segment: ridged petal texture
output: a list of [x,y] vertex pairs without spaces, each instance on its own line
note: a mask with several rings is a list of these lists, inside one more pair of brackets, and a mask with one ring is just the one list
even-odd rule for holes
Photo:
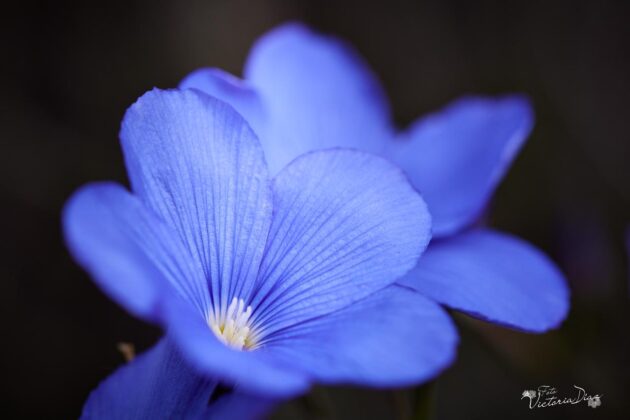
[[305,152],[333,147],[349,147],[380,154],[405,170],[413,185],[423,194],[433,218],[433,235],[438,238],[455,234],[477,220],[532,129],[534,118],[532,108],[527,98],[518,94],[494,98],[470,96],[458,99],[437,112],[418,119],[399,134],[391,120],[387,99],[375,75],[352,47],[333,37],[315,33],[303,25],[292,23],[277,27],[261,37],[253,46],[245,67],[245,81],[217,69],[202,69],[196,71],[182,81],[180,87],[198,89],[232,104],[250,121],[260,137],[273,175],[290,161]]
[[359,151],[333,150],[310,153],[298,158],[280,173],[274,181],[274,216],[252,303],[254,310],[254,325],[261,335],[268,335],[284,327],[337,310],[391,283],[413,267],[430,239],[430,218],[424,202],[413,190],[400,171],[383,159]]
[[119,185],[109,182],[86,185],[75,193],[66,205],[63,216],[66,241],[76,260],[89,271],[101,289],[136,315],[153,322],[159,322],[164,295],[172,298],[181,297],[200,314],[205,314],[209,302],[208,288],[203,272],[191,257],[185,243],[181,241],[176,232],[136,197]]
[[[281,342],[281,331],[331,316],[369,299],[414,266],[430,239],[430,218],[425,203],[398,169],[382,158],[352,150],[332,150],[309,153],[292,162],[272,182],[268,177],[260,145],[247,123],[233,108],[198,91],[152,91],[141,97],[125,116],[121,136],[134,194],[112,183],[90,185],[77,192],[64,211],[65,234],[72,253],[108,294],[135,314],[162,325],[173,342],[193,368],[247,392],[286,398],[305,391],[318,376],[305,367],[300,367],[264,344],[268,341]],[[236,351],[218,340],[209,323],[209,314],[227,310],[231,299],[241,299],[253,308],[250,327],[257,346],[250,351]],[[394,370],[376,372],[365,384],[407,383],[409,377]],[[357,363],[356,378],[331,376],[326,381],[360,381],[374,361],[366,356]],[[414,350],[402,347],[391,350],[393,358],[406,358],[423,351],[423,342],[409,341]],[[437,373],[444,365],[430,360],[415,373],[418,379],[429,371]],[[455,343],[447,338],[452,330],[445,327],[446,340],[435,340],[449,355]],[[413,293],[421,306],[425,298]],[[331,350],[322,346],[322,355]]]
[[268,350],[287,363],[301,369],[306,369],[317,381],[325,383],[346,383],[378,387],[402,387],[420,383],[434,377],[454,360],[458,338],[457,333],[449,316],[438,304],[409,289],[394,284],[366,298],[327,316],[312,319],[285,329],[277,334],[268,344]]
[[271,191],[262,149],[254,134],[245,122],[230,106],[208,96],[190,91],[160,92],[155,90],[146,94],[128,110],[123,121],[121,139],[133,191],[150,208],[175,229],[203,270],[209,286],[210,302],[213,307],[227,308],[233,297],[248,299],[261,260],[271,218]]

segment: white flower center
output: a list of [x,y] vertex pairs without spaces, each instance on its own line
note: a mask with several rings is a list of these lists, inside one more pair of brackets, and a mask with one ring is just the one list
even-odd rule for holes
[[217,313],[212,313],[209,317],[208,324],[218,339],[226,345],[237,350],[250,349],[255,346],[250,333],[251,328],[249,321],[252,311],[251,305],[245,309],[245,302],[241,299],[235,297],[227,309],[227,311],[221,310]]

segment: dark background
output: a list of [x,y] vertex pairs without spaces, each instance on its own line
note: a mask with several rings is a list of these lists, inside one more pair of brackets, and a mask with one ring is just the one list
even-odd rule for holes
[[[483,1],[385,2],[157,1],[34,2],[3,12],[4,70],[2,101],[0,185],[2,231],[0,273],[3,318],[2,349],[2,410],[21,418],[76,418],[89,391],[123,360],[115,344],[127,340],[143,350],[159,336],[159,331],[134,319],[101,294],[69,257],[60,234],[60,209],[71,192],[87,181],[109,179],[127,182],[116,134],[124,111],[140,94],[154,86],[171,87],[190,71],[201,66],[217,66],[239,75],[250,45],[262,33],[287,19],[297,19],[349,40],[362,53],[383,81],[401,126],[465,93],[527,92],[533,98],[538,120],[531,138],[496,195],[489,222],[492,226],[520,235],[544,249],[566,272],[572,291],[572,314],[560,330],[541,336],[522,334],[457,316],[462,337],[459,360],[432,386],[438,418],[496,419],[515,418],[629,418],[628,258],[624,238],[630,222],[629,56],[629,2],[583,1]],[[332,418],[403,418],[412,411],[403,397],[410,392],[383,392],[338,388],[323,390],[281,408],[279,418],[301,417],[312,411]],[[573,383],[593,394],[605,394],[596,412],[584,404],[533,410],[520,397],[522,391],[544,384],[556,386],[561,393],[570,393]]]

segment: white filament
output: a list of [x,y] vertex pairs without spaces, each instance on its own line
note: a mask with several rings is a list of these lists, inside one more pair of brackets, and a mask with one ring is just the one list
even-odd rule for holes
[[251,342],[249,321],[252,311],[251,305],[245,309],[245,302],[241,299],[234,297],[228,307],[227,312],[221,309],[218,313],[211,314],[208,320],[208,324],[218,339],[226,345],[234,349],[239,350],[248,349],[253,347],[254,343]]

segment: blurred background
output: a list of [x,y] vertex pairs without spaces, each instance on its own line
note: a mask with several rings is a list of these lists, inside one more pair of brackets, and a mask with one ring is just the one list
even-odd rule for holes
[[[354,1],[130,1],[91,1],[26,2],[3,14],[5,82],[2,97],[0,188],[2,233],[0,273],[3,318],[2,373],[2,410],[14,418],[76,418],[89,391],[124,360],[115,345],[131,341],[140,352],[157,340],[161,332],[129,316],[97,290],[85,273],[70,260],[60,234],[60,209],[71,192],[88,181],[110,179],[127,182],[117,135],[123,111],[141,94],[152,87],[174,87],[188,72],[202,66],[216,66],[240,75],[250,45],[261,34],[285,20],[302,20],[319,30],[338,35],[353,44],[382,79],[400,127],[466,93],[526,92],[532,97],[537,115],[536,129],[495,196],[488,224],[518,235],[543,248],[567,274],[572,292],[572,311],[562,329],[540,336],[509,331],[461,316],[455,317],[462,336],[458,361],[421,395],[430,395],[429,413],[439,419],[629,418],[630,360],[627,229],[630,224],[630,138],[629,134],[630,30],[628,1],[444,1],[414,2],[391,0],[382,3]],[[344,387],[322,389],[278,409],[277,418],[408,419],[414,412],[410,390],[379,392]],[[561,394],[570,394],[574,383],[592,394],[603,394],[602,404],[595,412],[585,404],[530,410],[520,393],[544,384],[555,386]]]

